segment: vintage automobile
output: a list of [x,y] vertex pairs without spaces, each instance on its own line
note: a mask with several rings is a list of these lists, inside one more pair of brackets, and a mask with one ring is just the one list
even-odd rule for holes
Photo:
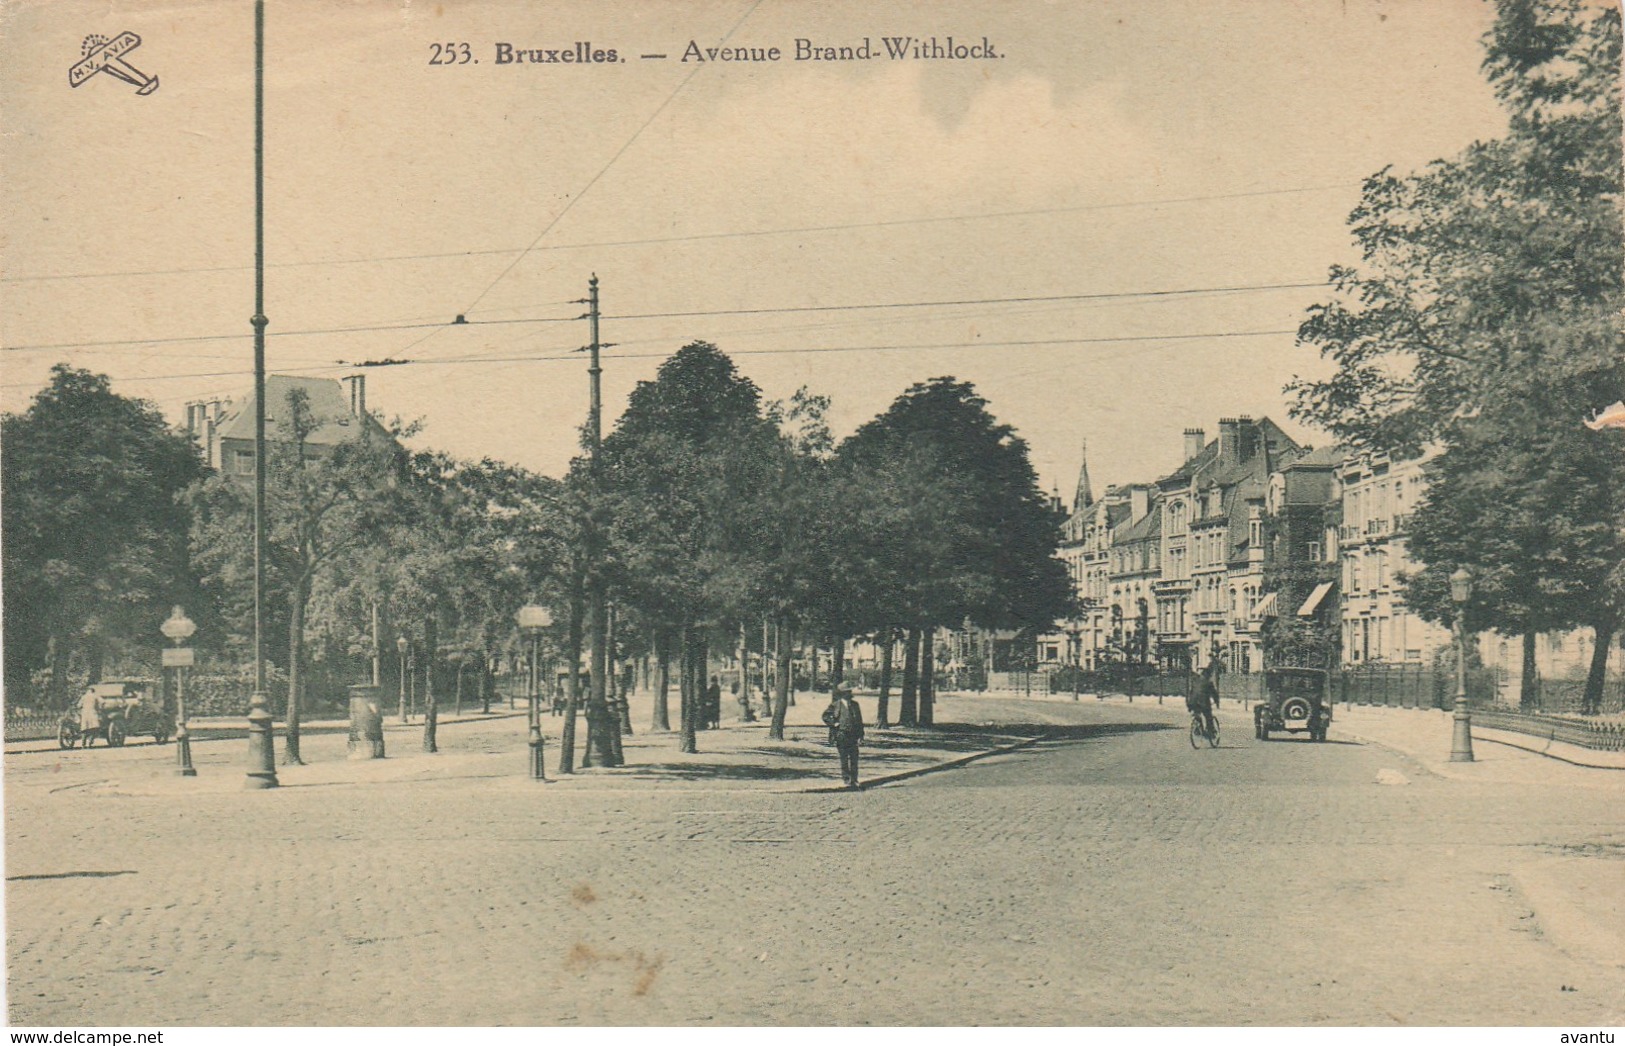
[[130,735],[151,735],[158,744],[167,743],[173,730],[172,717],[165,712],[154,680],[130,678],[104,680],[89,687],[86,696],[94,696],[100,725],[93,731],[82,729],[77,709],[65,715],[59,724],[58,735],[59,747],[89,746],[99,736],[109,747],[121,747]]
[[1268,741],[1271,731],[1292,732],[1307,732],[1312,741],[1325,741],[1332,718],[1332,701],[1329,688],[1329,673],[1323,669],[1283,667],[1266,669],[1264,699],[1254,707],[1255,738]]

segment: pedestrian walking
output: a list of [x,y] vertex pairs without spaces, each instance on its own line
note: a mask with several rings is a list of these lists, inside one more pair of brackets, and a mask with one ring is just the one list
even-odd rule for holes
[[720,728],[721,706],[721,695],[720,678],[712,675],[710,684],[706,689],[704,697],[705,701],[704,716],[707,728],[714,729]]
[[859,746],[864,734],[864,726],[861,712],[855,701],[851,687],[843,683],[835,686],[831,705],[823,714],[824,721],[830,728],[834,745],[838,750],[843,780],[848,789],[857,789],[858,783]]
[[79,725],[85,747],[89,747],[101,728],[101,719],[100,702],[94,687],[87,689],[81,698],[79,708]]
[[836,743],[836,736],[835,725],[839,712],[840,695],[839,690],[839,683],[831,687],[830,703],[823,712],[821,717],[827,728],[827,744],[833,747]]

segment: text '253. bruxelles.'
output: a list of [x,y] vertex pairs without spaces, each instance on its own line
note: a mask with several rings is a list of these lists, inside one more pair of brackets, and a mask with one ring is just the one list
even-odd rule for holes
[[[545,65],[550,64],[573,65],[618,64],[626,61],[617,49],[596,46],[590,41],[576,41],[566,46],[554,47],[522,47],[506,42],[494,43],[494,60],[496,65]],[[429,65],[442,66],[480,64],[480,58],[476,56],[472,46],[466,42],[431,42],[429,46]]]

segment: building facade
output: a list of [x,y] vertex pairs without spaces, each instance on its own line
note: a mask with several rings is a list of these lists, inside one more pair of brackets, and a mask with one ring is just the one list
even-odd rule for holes
[[1336,472],[1342,516],[1336,531],[1337,557],[1340,567],[1342,662],[1351,665],[1367,662],[1426,663],[1435,649],[1452,642],[1449,630],[1419,618],[1405,604],[1400,578],[1417,567],[1406,555],[1406,530],[1410,513],[1425,492],[1424,457],[1396,461],[1382,455],[1360,454],[1347,458]]
[[[359,437],[362,432],[392,440],[392,435],[366,408],[364,374],[339,380],[268,374],[265,379],[266,401],[266,438],[268,443],[287,444],[295,438],[289,395],[302,394],[312,427],[304,436],[304,454],[312,458],[326,457],[334,447]],[[219,397],[188,402],[185,417],[187,431],[197,440],[201,456],[217,473],[251,483],[254,475],[255,407],[253,390],[233,398]]]

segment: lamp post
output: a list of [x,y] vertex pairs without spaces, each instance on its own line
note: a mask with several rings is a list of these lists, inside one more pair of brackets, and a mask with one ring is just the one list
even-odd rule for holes
[[529,761],[529,776],[531,780],[545,781],[543,742],[540,725],[537,679],[538,667],[539,639],[541,630],[552,624],[552,617],[547,608],[532,603],[520,608],[516,615],[516,622],[521,632],[530,639],[528,683]]
[[1449,757],[1450,762],[1474,762],[1466,688],[1466,636],[1465,621],[1466,605],[1472,594],[1472,575],[1464,568],[1458,568],[1450,577],[1450,594],[1456,610],[1454,623],[1457,649],[1457,687],[1454,701],[1452,747]]
[[265,563],[267,558],[266,459],[266,384],[265,329],[269,322],[265,314],[264,155],[264,0],[256,0],[254,9],[255,25],[255,135],[254,183],[255,187],[255,314],[249,319],[254,331],[254,418],[253,581],[254,683],[248,714],[249,764],[245,779],[245,788],[258,791],[279,786],[274,764],[273,719],[267,695],[264,614]]
[[396,642],[399,664],[399,684],[398,715],[402,723],[406,722],[407,709],[406,700],[406,688],[407,670],[406,663],[409,641],[404,635],[399,635]]
[[160,627],[161,633],[174,644],[173,652],[166,650],[165,662],[174,662],[176,670],[177,702],[176,713],[177,775],[186,777],[197,776],[192,762],[189,733],[185,708],[185,665],[190,662],[192,651],[182,645],[196,632],[196,626],[180,605],[175,605],[171,614]]

